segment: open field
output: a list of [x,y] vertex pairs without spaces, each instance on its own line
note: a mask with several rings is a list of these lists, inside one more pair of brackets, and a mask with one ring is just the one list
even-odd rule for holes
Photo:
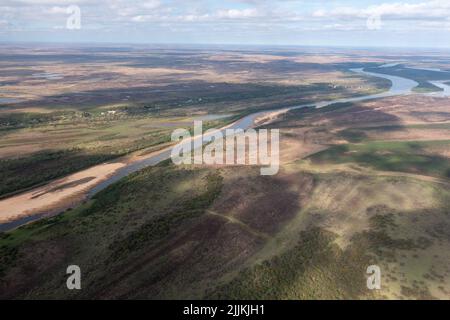
[[[168,142],[174,128],[189,128],[195,119],[205,119],[207,127],[219,127],[242,115],[259,110],[296,105],[319,99],[331,99],[380,91],[387,87],[386,81],[361,77],[349,73],[345,55],[337,53],[334,60],[328,64],[313,62],[299,52],[298,56],[286,57],[282,53],[220,50],[143,48],[53,48],[42,49],[28,48],[25,54],[21,48],[2,46],[0,50],[0,99],[3,95],[15,103],[0,102],[0,173],[4,183],[0,188],[0,196],[6,196],[100,163],[144,149],[150,152],[160,145]],[[363,60],[356,65],[371,64]]]
[[[221,102],[230,104],[236,101],[263,98],[271,96],[297,96],[297,100],[313,90],[318,94],[344,94],[348,91],[358,91],[362,94],[374,89],[371,83],[375,80],[362,81],[359,77],[348,75],[347,71],[352,66],[372,65],[362,59],[351,64],[347,62],[349,58],[346,54],[339,53],[328,63],[311,62],[302,50],[292,56],[284,56],[283,52],[257,53],[246,51],[187,49],[135,48],[131,47],[118,51],[113,48],[93,48],[89,50],[73,48],[51,48],[44,50],[28,50],[26,54],[19,48],[2,47],[0,52],[2,72],[0,80],[2,84],[0,92],[20,102],[15,104],[13,109],[25,110],[32,107],[35,112],[41,109],[54,110],[80,110],[93,111],[104,108],[113,108],[126,109],[128,113],[156,113],[174,108],[180,114],[190,107],[209,108],[220,108]],[[45,85],[45,91],[41,90]],[[6,110],[12,110],[6,106]]]
[[[31,224],[2,236],[2,289],[3,297],[166,298],[315,298],[446,297],[449,278],[447,267],[450,257],[440,253],[448,244],[446,209],[449,193],[432,181],[418,181],[413,177],[380,176],[334,170],[328,174],[294,162],[275,178],[258,176],[258,170],[238,169],[177,168],[165,165],[147,169],[126,179],[101,193],[83,206],[53,218]],[[86,273],[84,280],[85,289],[77,293],[67,291],[60,285],[64,280],[64,267],[70,261],[77,261]],[[380,264],[385,272],[383,289],[378,297],[365,288],[364,270],[367,264]],[[404,289],[420,286],[420,291]],[[194,184],[198,191],[192,194]]]
[[[176,128],[184,128],[189,129],[195,119],[187,117],[179,118],[161,118],[126,120],[119,120],[71,125],[44,125],[34,128],[26,128],[4,132],[2,143],[0,143],[0,176],[5,183],[0,187],[0,197],[52,180],[106,161],[126,156],[138,155],[158,150],[170,143],[170,134]],[[205,127],[212,126],[221,126],[234,118],[227,116],[223,119],[205,121]]]
[[427,141],[387,142],[383,141],[379,142],[373,142],[362,144],[349,144],[339,145],[313,155],[310,159],[315,163],[319,163],[323,164],[330,163],[355,163],[382,171],[394,171],[414,173],[422,173],[426,175],[450,178],[450,167],[447,157],[440,157],[426,152],[426,148],[438,148],[443,147],[447,149],[450,145],[450,140],[444,140],[442,141]]
[[[0,234],[0,298],[13,299],[35,298],[210,299],[450,299],[450,112],[450,99],[413,94],[352,103],[336,104],[318,109],[312,107],[274,114],[260,122],[262,128],[280,128],[281,169],[276,176],[260,176],[259,166],[176,166],[166,161],[131,174],[103,190],[81,205],[56,216],[40,220]],[[134,69],[174,68],[191,71],[190,77],[208,77],[209,84],[215,76],[236,75],[230,82],[237,85],[266,74],[264,85],[287,86],[317,88],[311,91],[270,91],[264,96],[247,86],[239,88],[246,92],[238,98],[183,106],[166,105],[160,113],[132,116],[122,109],[110,119],[102,119],[103,106],[82,107],[83,112],[94,114],[84,122],[42,123],[5,129],[0,151],[3,155],[2,165],[13,170],[25,165],[36,168],[37,151],[47,168],[59,168],[62,162],[88,150],[110,150],[100,154],[136,156],[159,146],[174,127],[189,127],[194,114],[244,114],[251,111],[283,106],[297,100],[304,102],[379,91],[384,83],[347,74],[344,69],[364,64],[376,65],[400,58],[373,55],[363,58],[357,53],[345,55],[337,51],[329,55],[271,52],[209,52],[180,52],[173,66],[160,56],[142,58],[142,52],[133,52],[133,62],[119,55],[104,56],[100,59],[117,59],[111,68],[125,64]],[[65,288],[66,266],[74,262],[83,270],[83,289],[70,291]],[[366,267],[374,264],[380,266],[382,274],[381,290],[368,290],[366,286]],[[342,83],[342,92],[323,90],[312,84],[325,76],[328,88],[333,83]],[[53,153],[42,153],[49,146],[61,153],[69,147],[75,152],[52,161]],[[36,102],[50,99],[41,97],[24,103],[20,108],[37,108]],[[22,144],[26,158],[18,159],[13,148]],[[221,117],[208,125],[222,125],[231,119]],[[139,102],[130,103],[129,110],[140,110]],[[207,66],[196,73],[200,59]],[[29,151],[39,140],[43,144],[35,150]],[[49,179],[43,176],[29,184]],[[135,147],[143,136],[142,147]],[[82,56],[76,55],[80,63],[84,63]],[[55,59],[50,53],[45,59]]]

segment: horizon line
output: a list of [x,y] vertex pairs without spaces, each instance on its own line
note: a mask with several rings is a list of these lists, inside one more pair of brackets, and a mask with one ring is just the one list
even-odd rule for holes
[[194,42],[190,43],[176,42],[123,42],[119,41],[115,42],[105,41],[78,41],[74,42],[64,41],[47,41],[22,40],[18,41],[4,40],[0,40],[0,45],[64,45],[68,46],[72,45],[75,46],[79,45],[85,46],[94,45],[107,46],[114,45],[137,46],[151,46],[149,45],[158,46],[202,46],[206,47],[210,46],[253,47],[296,48],[306,47],[309,48],[343,48],[366,49],[378,48],[381,49],[410,49],[433,50],[450,50],[450,46],[438,46],[434,47],[426,46],[412,46],[406,45],[402,46],[382,45],[375,44],[373,45],[366,45],[362,46],[346,44],[335,44],[331,45],[323,44],[281,44],[247,43],[206,43]]

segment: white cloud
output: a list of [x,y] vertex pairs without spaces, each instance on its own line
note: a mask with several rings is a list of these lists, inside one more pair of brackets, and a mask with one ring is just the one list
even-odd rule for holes
[[54,5],[70,5],[77,4],[88,3],[88,0],[15,0],[13,1],[8,1],[11,3],[19,5],[31,5],[35,6]]
[[318,10],[312,14],[314,17],[329,18],[366,18],[374,14],[380,15],[394,19],[416,19],[418,20],[434,18],[445,18],[450,16],[450,1],[446,0],[433,0],[417,3],[408,3],[404,2],[388,3],[382,3],[384,4],[370,6],[362,9],[351,7],[339,7],[329,10]]
[[161,6],[161,2],[158,0],[147,0],[146,2],[145,0],[143,4],[142,2],[142,7],[149,9],[155,9]]
[[261,34],[266,30],[275,33],[290,30],[306,31],[310,30],[319,31],[337,30],[342,31],[367,30],[366,23],[367,18],[375,14],[380,15],[383,21],[383,30],[437,30],[448,29],[450,13],[450,0],[418,0],[414,2],[410,0],[400,0],[364,7],[360,4],[353,6],[342,6],[343,1],[317,1],[307,3],[302,1],[273,0],[205,0],[37,0],[0,0],[0,20],[8,23],[18,29],[35,30],[52,30],[64,25],[67,14],[66,9],[68,5],[75,4],[80,6],[82,13],[83,28],[87,29],[120,31],[130,29],[130,33],[164,24],[172,30],[187,30],[191,28],[201,33],[217,28],[227,28],[239,31],[246,30]]
[[260,11],[255,8],[248,8],[246,9],[242,9],[240,10],[236,9],[222,10],[218,11],[216,15],[217,15],[218,18],[235,19],[251,18],[264,16],[263,15]]
[[67,7],[54,6],[50,8],[46,10],[44,11],[51,14],[67,14]]

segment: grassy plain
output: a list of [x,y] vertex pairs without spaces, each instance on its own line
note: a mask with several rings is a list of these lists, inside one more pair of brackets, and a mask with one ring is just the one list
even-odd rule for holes
[[[320,64],[301,52],[293,56],[285,56],[282,51],[256,52],[248,50],[239,51],[175,48],[162,49],[157,47],[99,48],[24,48],[0,46],[0,137],[0,177],[4,182],[0,188],[0,196],[6,196],[103,162],[141,150],[148,152],[169,141],[170,133],[176,128],[189,128],[194,119],[209,119],[207,126],[220,126],[245,114],[264,109],[289,106],[321,99],[327,99],[378,92],[388,86],[387,82],[377,79],[361,78],[349,73],[345,54],[337,54],[332,64]],[[2,97],[12,100],[14,103],[1,102]],[[361,58],[360,65],[368,64]]]
[[[85,298],[212,299],[216,298],[281,299],[450,299],[450,193],[448,171],[449,165],[449,99],[414,95],[387,98],[351,104],[342,104],[320,109],[307,108],[289,111],[263,127],[281,129],[281,170],[276,176],[260,176],[258,166],[175,166],[167,162],[141,170],[110,186],[82,205],[52,218],[46,218],[0,235],[0,297],[9,299],[32,298]],[[70,291],[65,288],[66,266],[75,263],[82,268],[82,291]],[[278,66],[292,71],[293,63],[282,62],[285,58],[272,53],[259,56],[253,53],[239,58],[255,67],[261,62],[277,61]],[[346,63],[347,68],[355,65],[340,56],[323,57],[304,54],[290,58],[296,63]],[[380,266],[382,274],[381,290],[368,290],[366,286],[366,268],[373,264]],[[231,53],[209,58],[223,64]],[[138,126],[135,137],[143,133]]]

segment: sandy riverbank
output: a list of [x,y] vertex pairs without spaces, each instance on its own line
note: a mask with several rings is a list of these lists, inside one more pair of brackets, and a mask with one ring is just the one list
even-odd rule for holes
[[[0,199],[0,224],[7,223],[28,217],[42,214],[47,215],[53,215],[61,212],[68,208],[77,206],[84,200],[88,198],[88,194],[93,188],[111,177],[121,169],[132,164],[154,157],[170,149],[171,145],[156,151],[150,153],[144,154],[142,150],[131,155],[85,169],[62,178],[51,181],[44,185],[4,199]],[[217,130],[222,130],[233,125],[233,123]]]

